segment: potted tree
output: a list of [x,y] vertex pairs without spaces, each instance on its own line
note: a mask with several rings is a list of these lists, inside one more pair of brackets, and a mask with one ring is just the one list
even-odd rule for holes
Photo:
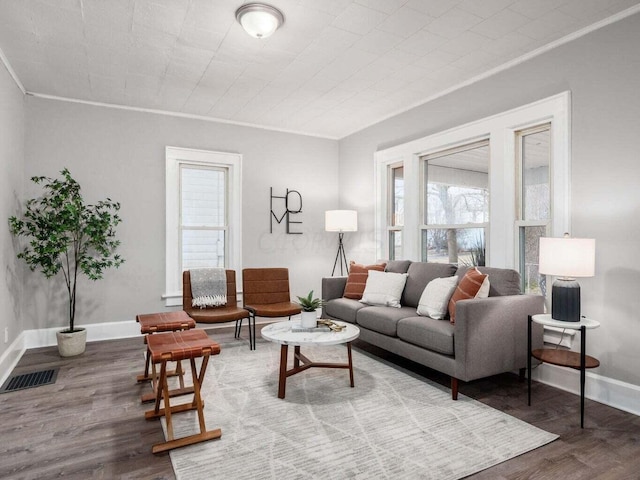
[[79,183],[73,179],[68,169],[61,170],[62,179],[39,176],[35,176],[30,179],[45,190],[42,196],[28,200],[21,218],[14,216],[9,218],[11,232],[16,236],[22,236],[28,238],[28,244],[16,256],[24,259],[31,271],[40,270],[46,278],[52,278],[62,272],[68,294],[68,328],[57,333],[58,347],[61,356],[75,356],[84,352],[86,344],[86,330],[75,326],[76,299],[78,275],[82,273],[94,281],[102,278],[105,270],[111,267],[119,267],[124,261],[115,251],[120,243],[115,237],[115,228],[121,221],[118,212],[121,205],[108,198],[93,205],[85,204]]
[[305,328],[313,328],[317,326],[317,317],[316,310],[321,307],[324,303],[320,298],[313,298],[313,290],[305,297],[298,296],[298,303],[302,309],[301,316],[301,326]]

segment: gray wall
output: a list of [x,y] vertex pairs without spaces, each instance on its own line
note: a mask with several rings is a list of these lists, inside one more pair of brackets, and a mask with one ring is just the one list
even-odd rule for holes
[[[20,320],[19,300],[22,292],[22,268],[18,264],[13,239],[9,231],[7,219],[18,212],[22,195],[24,146],[24,106],[23,95],[4,66],[0,61],[0,273],[0,358],[23,329]],[[5,343],[5,329],[8,329],[8,342]]]
[[[108,271],[104,280],[93,283],[83,278],[79,286],[77,318],[78,325],[114,321],[133,320],[138,313],[163,311],[165,307],[161,297],[165,290],[165,145],[240,153],[243,157],[243,267],[281,266],[290,268],[292,295],[304,295],[312,288],[319,293],[321,277],[330,274],[337,243],[335,236],[324,231],[324,210],[338,207],[338,149],[336,141],[231,125],[43,99],[27,96],[26,107],[25,178],[35,175],[56,176],[65,165],[82,186],[86,200],[92,202],[108,197],[121,202],[123,223],[118,226],[118,236],[122,243],[120,252],[127,261],[120,269]],[[29,299],[24,306],[25,329],[51,327],[65,325],[65,298],[61,277],[57,283],[44,281],[39,275],[26,272],[25,286]],[[303,196],[302,235],[285,235],[283,225],[275,225],[273,234],[269,234],[269,186],[280,194],[287,188],[298,190]],[[38,188],[29,182],[25,187],[25,199],[38,193]]]
[[640,294],[640,194],[639,190],[640,170],[640,15],[636,14],[541,55],[515,67],[340,140],[340,188],[342,208],[358,207],[361,233],[353,254],[365,261],[375,260],[375,246],[373,242],[374,214],[373,160],[375,151],[399,144],[513,108],[568,90],[572,93],[572,162],[571,187],[572,235],[596,239],[596,277],[581,280],[583,314],[601,321],[601,327],[588,334],[588,351],[602,362],[596,373],[640,386]]

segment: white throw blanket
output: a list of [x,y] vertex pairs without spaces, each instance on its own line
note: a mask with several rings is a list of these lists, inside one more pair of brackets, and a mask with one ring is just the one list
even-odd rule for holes
[[190,270],[192,298],[192,306],[203,308],[211,306],[221,306],[227,304],[227,298],[226,293],[227,289],[225,268],[203,268],[201,269],[194,269]]

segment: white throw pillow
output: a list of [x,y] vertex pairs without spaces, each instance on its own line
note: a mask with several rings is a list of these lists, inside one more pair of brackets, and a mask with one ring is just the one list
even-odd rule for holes
[[457,275],[452,277],[437,278],[429,282],[425,288],[420,298],[417,310],[418,315],[428,316],[434,319],[444,319],[448,311],[448,303],[457,285],[458,279]]
[[400,299],[406,282],[407,274],[403,273],[381,272],[370,269],[361,302],[373,305],[381,305],[400,308]]
[[[475,297],[476,298],[488,298],[490,289],[490,285],[489,276],[487,275],[482,284]],[[476,271],[478,271],[479,273],[479,271],[476,267]]]

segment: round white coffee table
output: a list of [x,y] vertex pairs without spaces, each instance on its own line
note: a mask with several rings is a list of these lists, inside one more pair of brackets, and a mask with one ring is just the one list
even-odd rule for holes
[[[299,322],[285,321],[271,324],[264,327],[261,332],[262,337],[272,342],[281,344],[281,352],[279,374],[278,398],[285,399],[286,378],[312,367],[327,368],[343,368],[349,370],[350,380],[350,386],[354,388],[352,361],[351,342],[359,336],[360,332],[357,326],[345,322],[335,321],[337,325],[344,325],[346,328],[339,332],[332,331],[324,332],[298,332],[292,331],[292,326],[299,326]],[[315,362],[310,360],[300,352],[300,346],[307,345],[326,346],[340,344],[347,344],[348,363],[344,364],[337,363]],[[292,369],[287,370],[288,346],[294,345],[294,363]]]

